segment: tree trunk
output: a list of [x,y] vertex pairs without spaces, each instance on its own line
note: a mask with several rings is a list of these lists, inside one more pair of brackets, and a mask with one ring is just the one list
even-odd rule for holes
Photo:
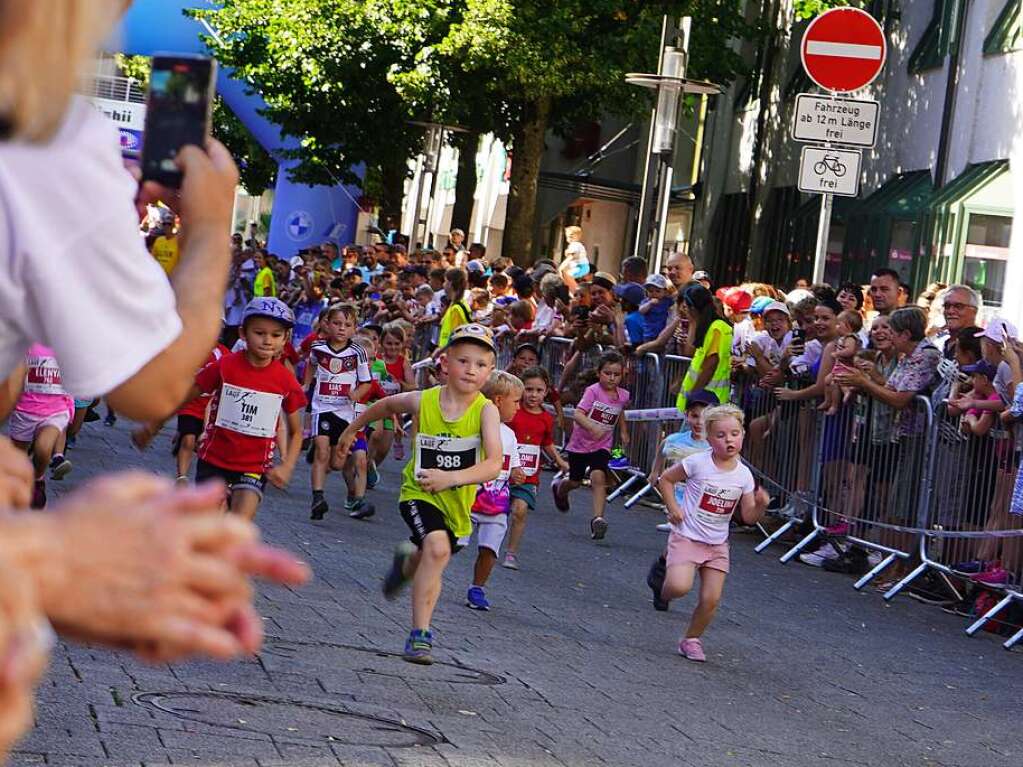
[[458,168],[455,191],[455,199],[452,212],[451,223],[451,229],[459,228],[468,234],[470,228],[477,183],[476,157],[480,140],[480,134],[475,132],[456,134],[454,144],[458,150]]
[[547,96],[525,104],[522,118],[513,135],[511,174],[502,251],[503,255],[510,258],[517,264],[528,267],[533,262],[533,240],[539,171],[544,148],[544,139],[551,111],[551,102]]
[[406,161],[402,160],[385,164],[380,168],[381,174],[381,192],[379,221],[380,227],[385,233],[390,229],[401,230],[403,189],[408,170]]

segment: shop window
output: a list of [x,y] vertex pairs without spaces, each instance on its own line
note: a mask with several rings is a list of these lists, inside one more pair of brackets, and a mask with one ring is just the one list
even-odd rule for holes
[[1023,50],[1023,0],[1007,0],[1006,4],[985,40],[983,50],[986,55],[994,55]]
[[1012,225],[1012,218],[1004,216],[974,214],[969,216],[964,255],[962,281],[980,292],[985,304],[1001,306],[1003,301],[1003,291]]
[[957,49],[958,42],[957,36],[959,14],[961,13],[963,0],[934,0],[933,15],[920,40],[910,57],[909,64],[909,73],[918,74],[942,66],[947,55]]
[[900,274],[902,282],[912,284],[916,221],[897,220],[892,223],[887,266]]

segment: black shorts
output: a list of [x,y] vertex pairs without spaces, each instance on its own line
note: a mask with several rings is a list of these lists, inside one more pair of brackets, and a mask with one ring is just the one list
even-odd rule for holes
[[190,415],[177,415],[177,432],[180,436],[191,435],[198,437],[202,434],[204,427],[204,423],[203,419]]
[[199,459],[196,468],[196,483],[199,484],[209,479],[220,478],[226,483],[229,493],[242,489],[256,493],[261,501],[267,481],[265,474],[245,473],[222,468]]
[[337,445],[341,435],[350,423],[333,412],[322,412],[313,415],[312,431],[315,436],[327,436],[331,446]]
[[585,478],[587,470],[593,471],[600,470],[607,474],[608,470],[608,463],[611,457],[610,452],[603,449],[586,453],[568,452],[569,476],[570,481],[581,481]]
[[456,553],[466,546],[468,538],[462,539],[457,538],[447,525],[441,510],[428,502],[418,499],[399,501],[399,510],[402,517],[411,532],[410,540],[420,549],[425,538],[430,532],[443,531],[447,533],[451,547],[452,553]]

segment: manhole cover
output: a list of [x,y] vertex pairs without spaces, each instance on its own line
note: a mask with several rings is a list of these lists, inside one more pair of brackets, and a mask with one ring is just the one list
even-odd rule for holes
[[307,744],[336,742],[344,744],[397,748],[434,745],[445,741],[440,735],[393,720],[312,703],[237,693],[196,691],[192,692],[152,692],[133,695],[133,701],[138,704],[183,719],[212,726],[266,735],[275,741]]
[[413,680],[419,679],[436,683],[492,685],[502,685],[507,681],[498,675],[459,664],[437,661],[431,666],[421,666],[404,662],[399,654],[371,648],[342,644],[296,640],[287,640],[279,637],[267,636],[261,654],[265,661],[273,665],[272,659],[276,657],[286,659],[288,666],[302,665],[332,669],[344,668],[359,673]]

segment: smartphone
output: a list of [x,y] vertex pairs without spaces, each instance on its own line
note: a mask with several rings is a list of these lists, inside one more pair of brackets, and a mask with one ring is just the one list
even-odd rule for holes
[[802,328],[796,327],[791,331],[792,341],[793,344],[803,344],[805,341],[805,332]]
[[172,188],[180,187],[182,175],[174,161],[181,147],[191,144],[203,147],[210,134],[212,109],[216,79],[216,62],[211,58],[182,54],[159,54],[153,57],[148,96],[142,159],[143,180],[152,180]]

